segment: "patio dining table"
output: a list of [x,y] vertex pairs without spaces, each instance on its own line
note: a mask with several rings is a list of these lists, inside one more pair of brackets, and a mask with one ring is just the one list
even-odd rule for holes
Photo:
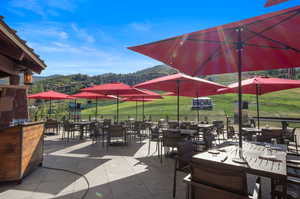
[[73,124],[77,127],[79,127],[80,131],[80,140],[82,140],[84,136],[84,129],[88,126],[94,122],[90,121],[79,121],[77,122],[73,122]]
[[242,127],[242,131],[243,137],[244,135],[247,139],[248,140],[252,141],[253,137],[253,135],[256,135],[261,133],[262,131],[262,129],[260,128],[254,128],[248,127],[244,127],[243,129]]
[[177,133],[179,133],[183,136],[193,137],[194,135],[198,133],[198,132],[197,130],[185,129],[174,129],[168,128],[167,131]]
[[[220,148],[213,153],[210,151],[205,152],[194,155],[192,161],[192,167],[196,167],[201,170],[201,168],[205,169],[207,167],[214,168],[220,171],[224,170],[225,173],[227,169],[231,170],[235,170],[238,172],[243,172],[254,175],[266,177],[272,179],[272,182],[282,185],[283,189],[282,190],[285,194],[287,190],[287,182],[286,159],[287,151],[286,146],[282,145],[265,145],[261,143],[247,142],[243,142],[243,158],[245,161],[245,163],[240,163],[233,161],[239,156],[238,145],[231,145]],[[193,168],[192,171],[192,180],[194,175],[197,175],[196,173],[193,174]],[[284,194],[283,198],[288,197]],[[195,179],[198,176],[194,176]]]

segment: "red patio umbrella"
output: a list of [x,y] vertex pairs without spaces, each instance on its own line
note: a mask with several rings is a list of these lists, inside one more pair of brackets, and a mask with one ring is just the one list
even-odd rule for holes
[[[135,87],[140,88],[144,88],[154,90],[159,90],[169,92],[171,92],[177,95],[177,119],[179,125],[179,96],[196,97],[204,96],[213,95],[217,94],[217,90],[221,88],[226,88],[225,86],[206,80],[194,77],[189,76],[181,73],[177,73],[177,74],[161,77],[151,80],[135,85]],[[198,112],[198,121],[199,119],[199,110]]]
[[239,92],[239,146],[242,147],[241,128],[242,128],[241,121],[241,108],[242,94],[241,83],[241,71],[247,71],[264,70],[296,67],[300,66],[300,44],[299,39],[300,25],[300,6],[244,20],[229,24],[170,38],[155,42],[128,48],[158,60],[179,70],[180,71],[193,76],[238,72]]
[[267,0],[266,5],[265,3],[265,7],[267,7],[271,6],[276,5],[283,2],[290,1],[288,0]]
[[75,98],[92,99],[95,99],[96,101],[96,111],[95,116],[97,119],[98,111],[98,99],[108,99],[106,100],[112,99],[116,99],[116,97],[111,95],[105,95],[98,93],[85,92],[81,92],[73,95],[71,96]]
[[33,94],[28,96],[29,99],[39,99],[50,100],[50,106],[49,110],[50,114],[52,110],[52,105],[51,101],[54,100],[59,100],[70,99],[74,99],[74,98],[66,94],[61,93],[53,91],[54,90],[49,90],[49,91]]
[[113,95],[117,96],[116,101],[117,99],[117,123],[119,120],[119,97],[120,97],[133,94],[143,94],[141,91],[134,88],[130,86],[123,83],[115,82],[117,83],[110,83],[98,85],[82,89],[81,90],[81,91],[98,93],[106,95]]
[[[298,80],[294,80],[278,78],[268,77],[262,77],[259,76],[244,80],[241,82],[242,88],[242,93],[245,94],[255,94],[256,96],[257,112],[258,124],[258,128],[260,127],[259,120],[259,103],[258,96],[261,95],[272,92],[283,90],[291,89],[300,87],[300,81]],[[228,88],[219,90],[220,93],[237,93],[238,91],[238,83],[235,83],[228,85]]]

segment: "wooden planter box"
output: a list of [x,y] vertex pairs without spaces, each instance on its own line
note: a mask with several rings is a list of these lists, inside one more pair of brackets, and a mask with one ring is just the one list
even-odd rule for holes
[[20,183],[22,181],[23,177],[30,173],[33,169],[42,164],[43,158],[43,146],[44,122],[36,122],[34,123],[30,123],[7,128],[0,130],[0,182],[4,182],[15,181]]

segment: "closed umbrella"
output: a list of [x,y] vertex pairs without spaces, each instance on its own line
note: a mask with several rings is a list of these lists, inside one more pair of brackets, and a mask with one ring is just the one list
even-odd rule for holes
[[41,99],[48,100],[50,101],[49,110],[50,114],[52,111],[52,105],[51,101],[54,100],[61,100],[68,99],[72,99],[74,98],[66,94],[53,91],[54,90],[49,90],[49,91],[33,94],[28,96],[29,99]]
[[111,95],[105,95],[98,93],[85,92],[81,92],[73,95],[71,96],[75,98],[92,99],[95,99],[96,101],[96,107],[95,118],[97,118],[98,112],[98,100],[101,99],[108,99],[106,100],[112,99],[116,99],[116,97]]
[[197,97],[217,94],[217,90],[222,88],[226,88],[225,86],[206,80],[194,77],[193,77],[180,73],[172,75],[161,77],[151,80],[135,85],[136,88],[142,88],[154,90],[159,90],[169,92],[171,92],[177,95],[177,120],[179,126],[180,115],[179,104],[179,96]]
[[112,83],[97,85],[90,87],[82,89],[81,90],[81,91],[98,93],[106,95],[114,95],[118,98],[116,98],[117,102],[117,123],[119,120],[119,97],[132,94],[142,94],[142,92],[130,86],[123,83],[115,82],[117,83]]
[[[255,94],[256,96],[257,112],[258,124],[258,128],[260,127],[259,118],[259,105],[258,96],[261,95],[282,90],[285,90],[295,88],[299,88],[300,86],[300,81],[298,80],[294,80],[278,78],[268,77],[262,77],[258,76],[248,79],[244,80],[241,82],[242,88],[242,93],[245,94]],[[222,93],[237,93],[238,91],[238,83],[229,84],[227,89],[220,89],[219,92]]]
[[185,73],[194,76],[217,74],[238,72],[239,92],[238,96],[239,108],[239,146],[242,147],[241,103],[242,99],[242,91],[241,87],[242,75],[242,71],[270,70],[270,69],[289,68],[300,66],[300,44],[299,39],[300,25],[300,6],[292,8],[228,24],[167,39],[129,48],[130,49],[156,59]]

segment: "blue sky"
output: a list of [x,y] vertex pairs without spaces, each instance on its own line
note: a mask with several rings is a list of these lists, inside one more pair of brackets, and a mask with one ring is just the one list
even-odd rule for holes
[[43,71],[42,75],[83,73],[82,74],[96,75],[109,72],[122,73],[128,73],[159,64],[154,60],[130,51],[126,47],[158,40],[173,36],[215,26],[298,5],[300,0],[293,0],[268,8],[263,7],[266,0],[193,0],[188,1],[166,0],[153,0],[149,1],[141,0],[117,0],[113,1],[95,0],[1,0],[0,14],[5,17],[5,22],[18,31],[18,35],[23,39],[27,40],[28,44],[45,60],[48,67]]

